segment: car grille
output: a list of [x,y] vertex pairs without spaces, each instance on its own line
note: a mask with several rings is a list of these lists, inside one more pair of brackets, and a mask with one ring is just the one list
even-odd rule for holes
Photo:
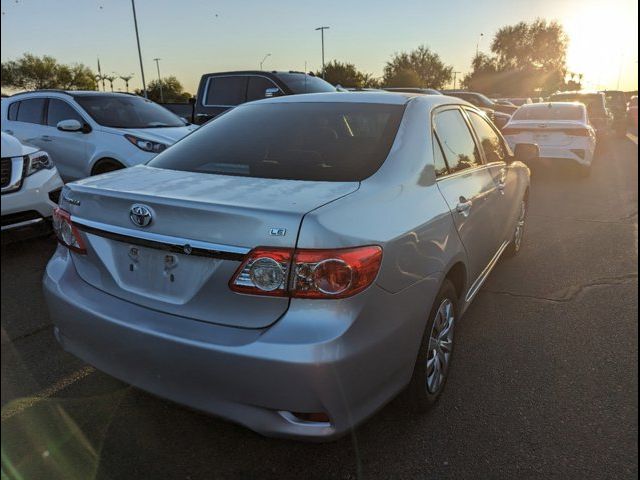
[[12,167],[12,162],[11,158],[3,158],[0,160],[1,186],[3,188],[8,186],[11,179]]

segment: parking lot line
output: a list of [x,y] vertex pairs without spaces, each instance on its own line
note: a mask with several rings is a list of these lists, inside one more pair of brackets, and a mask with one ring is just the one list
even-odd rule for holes
[[638,139],[637,135],[635,135],[631,133],[627,133],[627,138],[637,145],[638,145]]
[[32,396],[15,400],[2,409],[1,418],[2,422],[36,405],[42,401],[53,396],[74,383],[86,377],[95,371],[95,367],[85,366],[79,370],[60,380]]

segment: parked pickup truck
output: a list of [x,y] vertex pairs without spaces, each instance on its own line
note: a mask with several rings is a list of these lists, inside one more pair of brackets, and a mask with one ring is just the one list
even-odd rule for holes
[[195,103],[193,123],[201,124],[233,107],[246,102],[276,96],[308,93],[335,92],[336,88],[324,80],[311,74],[294,71],[238,71],[234,72],[210,73],[202,76],[199,86]]

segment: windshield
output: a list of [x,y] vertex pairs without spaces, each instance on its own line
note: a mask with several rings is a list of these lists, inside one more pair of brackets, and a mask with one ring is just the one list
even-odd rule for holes
[[550,103],[546,104],[531,104],[521,107],[514,113],[513,120],[583,120],[584,116],[584,106],[580,104],[555,104]]
[[332,85],[321,78],[301,73],[278,73],[277,75],[291,90],[295,94],[330,92],[335,92],[336,88]]
[[359,181],[373,174],[383,163],[392,145],[404,110],[404,106],[351,103],[267,103],[243,105],[221,115],[153,159],[149,165],[154,167],[206,173],[267,178],[325,181]]
[[118,128],[146,128],[179,127],[184,126],[185,122],[181,118],[152,101],[133,95],[92,95],[82,96],[78,95],[74,98],[98,124],[109,127]]

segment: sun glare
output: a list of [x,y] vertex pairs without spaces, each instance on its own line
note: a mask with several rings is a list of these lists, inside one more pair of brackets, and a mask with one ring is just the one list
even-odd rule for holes
[[570,72],[583,75],[583,87],[590,89],[615,88],[637,83],[637,10],[619,8],[601,5],[583,9],[571,14],[563,23],[570,40],[567,55],[567,65]]

